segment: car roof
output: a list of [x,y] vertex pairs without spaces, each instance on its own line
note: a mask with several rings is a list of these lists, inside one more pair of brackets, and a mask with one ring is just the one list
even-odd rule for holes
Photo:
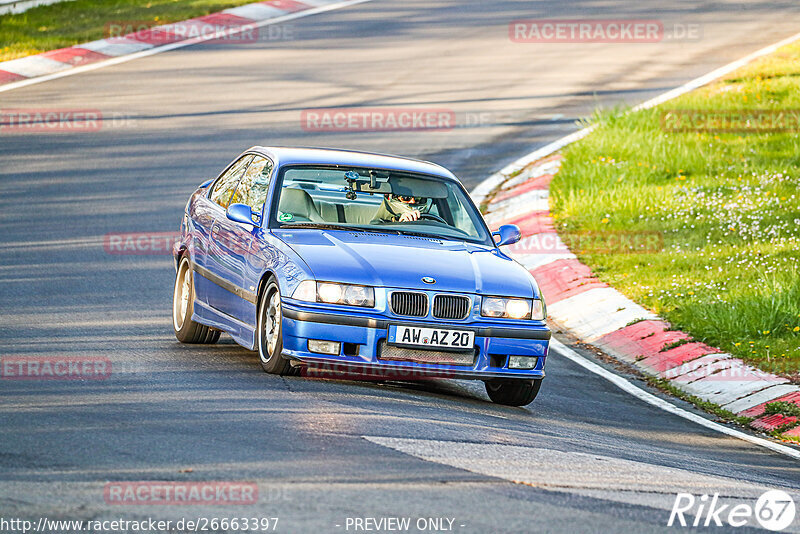
[[430,162],[398,156],[347,150],[306,147],[275,147],[255,146],[248,150],[259,152],[271,158],[277,166],[304,164],[335,165],[405,171],[431,175],[457,180],[451,172],[440,165]]

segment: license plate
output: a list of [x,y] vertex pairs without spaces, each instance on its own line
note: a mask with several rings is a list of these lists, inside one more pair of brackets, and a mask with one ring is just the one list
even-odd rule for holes
[[464,350],[472,348],[474,343],[474,332],[434,328],[418,327],[391,325],[388,332],[388,343],[399,345],[404,345],[422,347],[443,348]]

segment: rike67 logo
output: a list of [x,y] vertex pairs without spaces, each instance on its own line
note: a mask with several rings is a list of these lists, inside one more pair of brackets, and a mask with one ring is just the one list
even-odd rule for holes
[[727,527],[760,526],[765,529],[776,532],[785,530],[794,522],[796,511],[794,500],[788,493],[780,490],[770,490],[761,495],[753,505],[729,498],[721,498],[716,492],[712,497],[705,494],[699,497],[688,493],[678,493],[675,500],[667,525],[685,527]]

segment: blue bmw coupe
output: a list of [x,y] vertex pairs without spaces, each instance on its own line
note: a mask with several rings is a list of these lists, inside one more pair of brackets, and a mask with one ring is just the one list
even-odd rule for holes
[[201,184],[188,201],[174,252],[177,273],[173,301],[173,324],[177,340],[186,343],[215,343],[223,331],[244,347],[258,352],[262,369],[275,375],[320,368],[373,373],[391,379],[443,377],[484,380],[489,398],[500,404],[523,406],[534,400],[540,390],[551,333],[545,323],[545,303],[532,275],[498,248],[520,240],[519,228],[508,224],[491,233],[461,183],[450,171],[432,163],[391,156],[348,151],[298,148],[253,147],[238,157],[217,178]]

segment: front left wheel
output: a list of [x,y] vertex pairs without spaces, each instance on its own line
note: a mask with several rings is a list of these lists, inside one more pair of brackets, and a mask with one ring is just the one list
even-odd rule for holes
[[494,379],[485,382],[487,394],[494,403],[511,406],[524,406],[531,403],[538,395],[541,385],[542,379],[531,380],[511,379]]
[[176,337],[181,343],[198,344],[213,344],[220,338],[220,331],[211,328],[191,320],[193,312],[194,296],[193,272],[188,257],[184,256],[181,260],[178,268],[174,290],[173,301],[173,326]]
[[283,338],[281,299],[280,290],[277,283],[274,279],[270,279],[265,289],[259,304],[257,342],[260,362],[264,371],[271,374],[284,375],[291,374],[292,369],[289,360],[282,357]]

